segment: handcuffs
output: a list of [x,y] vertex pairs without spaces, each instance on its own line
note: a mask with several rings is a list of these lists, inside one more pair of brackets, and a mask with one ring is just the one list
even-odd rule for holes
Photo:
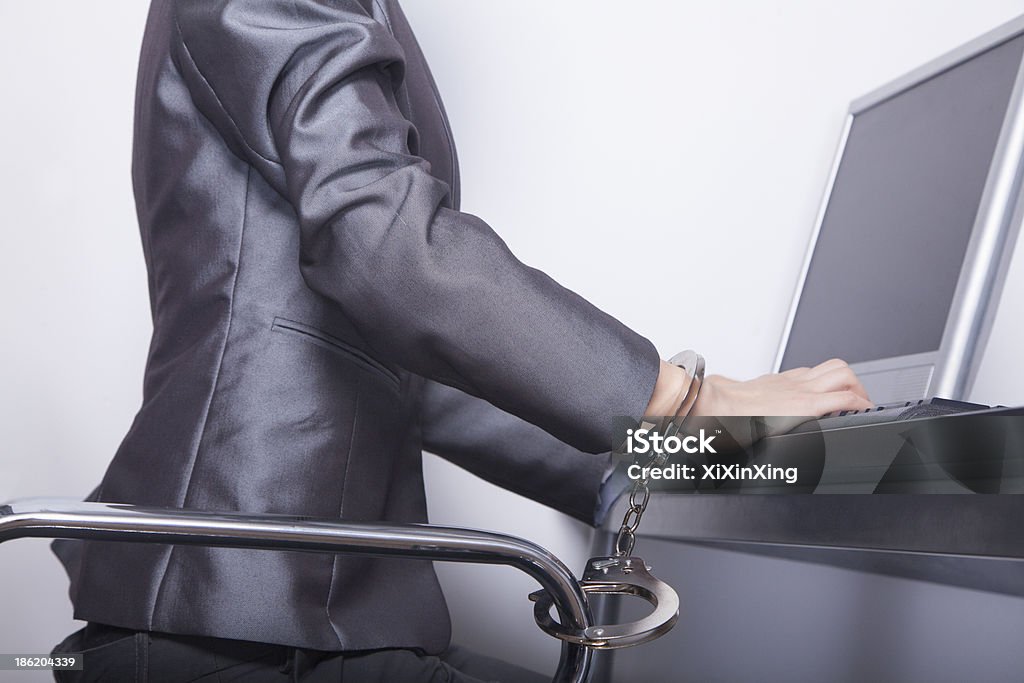
[[[619,624],[591,626],[585,629],[571,629],[557,622],[551,615],[553,601],[549,593],[542,589],[530,594],[529,599],[535,603],[534,616],[538,626],[548,634],[561,640],[599,650],[624,648],[649,642],[667,633],[677,622],[679,615],[679,597],[673,588],[650,573],[651,567],[642,558],[632,555],[636,531],[650,499],[649,480],[645,478],[635,480],[629,495],[629,505],[617,535],[614,555],[594,557],[588,561],[579,585],[584,594],[615,595],[629,595],[642,598],[654,606],[654,611],[639,620]],[[655,423],[642,420],[642,428],[655,427],[667,437],[680,431],[687,416],[696,402],[703,381],[705,365],[703,357],[691,349],[672,356],[669,362],[682,368],[689,375],[689,383],[675,415]],[[660,451],[654,455],[649,465],[660,467],[667,462],[668,454]]]

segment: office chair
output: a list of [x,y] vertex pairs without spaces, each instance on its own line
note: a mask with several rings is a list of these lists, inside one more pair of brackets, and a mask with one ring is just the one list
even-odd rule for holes
[[[276,514],[249,514],[173,508],[150,508],[123,504],[52,498],[26,498],[0,505],[0,543],[20,537],[72,538],[109,541],[187,544],[212,546],[341,553],[490,564],[506,564],[525,572],[539,582],[541,589],[531,594],[535,619],[544,631],[562,641],[560,660],[553,680],[557,683],[585,683],[589,677],[592,651],[635,646],[654,640],[672,628],[679,616],[679,599],[673,588],[653,577],[642,559],[624,554],[590,559],[581,581],[551,552],[527,540],[493,532],[425,524],[359,523]],[[594,625],[588,597],[590,593],[608,595],[634,595],[650,602],[655,609],[643,619],[624,624]],[[554,606],[559,622],[550,614]]]

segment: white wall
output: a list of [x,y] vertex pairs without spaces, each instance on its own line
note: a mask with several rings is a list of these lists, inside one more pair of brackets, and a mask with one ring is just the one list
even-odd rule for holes
[[[704,352],[710,371],[746,378],[769,369],[848,100],[1017,15],[1021,5],[1009,0],[742,1],[719,3],[499,0],[406,0],[405,6],[446,100],[462,162],[464,209],[482,216],[506,238],[515,252],[650,337],[665,356],[688,346]],[[0,165],[0,303],[0,500],[31,495],[84,495],[98,480],[138,406],[149,325],[144,269],[134,217],[129,172],[134,73],[146,5],[138,0],[79,3],[66,0],[0,2],[0,145],[6,162]],[[0,651],[45,651],[73,628],[63,572],[43,541],[23,540],[0,546],[0,606]],[[427,461],[434,521],[503,529],[536,539],[580,568],[588,541],[583,526],[478,481],[433,458]],[[503,654],[519,661],[553,662],[556,648],[530,624],[526,582],[508,570],[443,567],[460,640],[497,653],[491,633],[510,628]],[[1024,403],[1024,369],[1015,356],[1024,332],[1015,315],[998,319],[975,397],[984,402]],[[497,601],[493,622],[478,617],[490,579],[515,582]],[[1024,267],[1011,272],[1003,313],[1024,304]],[[850,595],[870,599],[870,582],[858,581]]]
[[[96,484],[141,402],[141,375],[148,344],[149,319],[145,272],[135,219],[129,172],[134,76],[147,3],[130,0],[102,3],[48,2],[0,1],[0,264],[0,501],[34,495],[84,496]],[[81,624],[72,623],[66,576],[44,539],[26,539],[0,545],[0,646],[2,652],[43,653]],[[0,672],[0,680],[53,680],[42,674]]]

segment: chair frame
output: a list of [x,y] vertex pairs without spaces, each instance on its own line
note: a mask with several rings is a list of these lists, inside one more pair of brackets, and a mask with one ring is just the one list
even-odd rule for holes
[[[424,524],[395,524],[339,521],[289,515],[202,511],[188,509],[144,507],[118,503],[90,502],[61,498],[25,498],[0,505],[0,543],[25,536],[151,543],[161,543],[353,554],[487,564],[501,564],[514,567],[534,578],[551,597],[563,625],[583,631],[594,624],[588,600],[572,572],[556,556],[540,546],[518,537],[472,529]],[[588,679],[592,654],[589,648],[563,640],[560,659],[553,679],[554,683],[584,683]]]

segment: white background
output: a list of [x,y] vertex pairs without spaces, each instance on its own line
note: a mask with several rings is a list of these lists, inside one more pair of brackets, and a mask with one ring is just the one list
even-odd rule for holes
[[[703,351],[710,371],[743,378],[769,371],[848,101],[1019,14],[1021,5],[1009,0],[942,1],[922,0],[673,2],[622,3],[603,0],[406,0],[405,8],[433,69],[453,124],[463,174],[463,209],[487,219],[523,260],[546,271],[653,340],[665,357],[687,346]],[[84,496],[98,481],[138,407],[150,322],[129,174],[134,77],[147,3],[136,0],[95,2],[1,0],[0,10],[0,501],[32,495]],[[460,641],[541,668],[556,660],[557,647],[534,628],[525,596],[532,586],[509,569],[442,566]],[[73,628],[63,571],[43,540],[20,540],[0,547],[0,651],[45,652]],[[433,520],[504,530],[538,540],[580,569],[589,540],[584,526],[491,487],[432,457],[426,462]],[[1024,326],[1012,312],[1024,304],[1024,268],[1013,268],[974,397],[985,403],[1024,403],[1024,368],[1014,349],[1024,342]],[[869,602],[884,587],[889,605],[911,592],[900,581],[795,565],[788,570],[836,586],[836,605]],[[723,554],[715,561],[750,564],[752,577],[770,561]],[[916,597],[905,616],[925,640],[930,626],[915,622]],[[910,653],[894,672],[922,671]],[[494,581],[502,584],[501,596],[488,595]],[[839,615],[834,637],[847,636]]]

